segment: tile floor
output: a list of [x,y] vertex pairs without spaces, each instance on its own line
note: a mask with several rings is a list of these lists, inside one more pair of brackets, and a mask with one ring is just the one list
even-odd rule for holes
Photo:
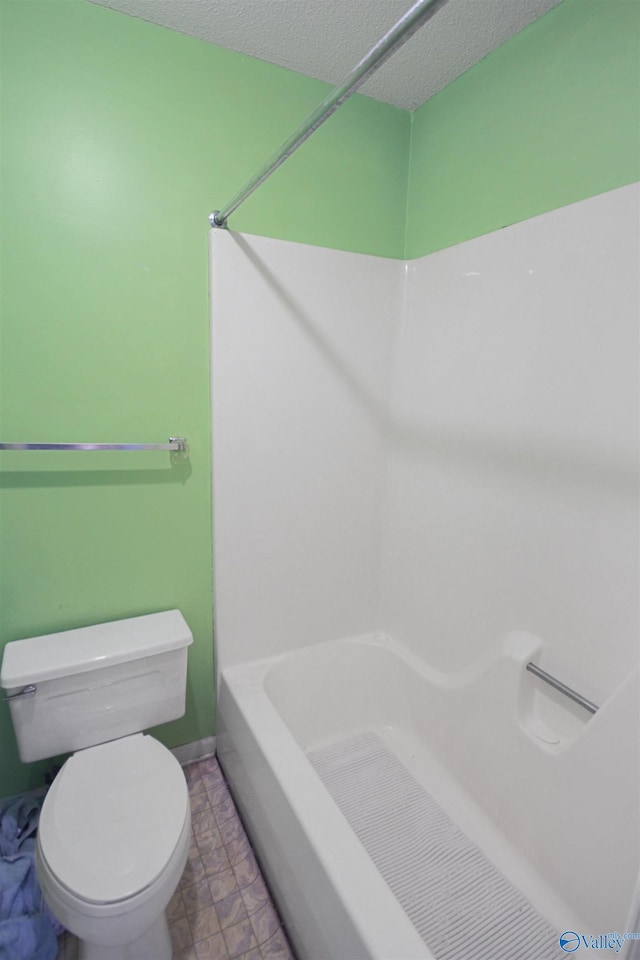
[[[174,949],[174,960],[296,960],[270,895],[216,759],[212,758],[184,767],[191,799],[192,823],[192,838],[187,865],[178,889],[167,908]],[[59,939],[58,960],[77,960],[77,941],[67,933]]]

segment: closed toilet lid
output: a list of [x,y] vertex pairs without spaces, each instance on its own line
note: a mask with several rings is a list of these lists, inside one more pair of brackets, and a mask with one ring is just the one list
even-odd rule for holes
[[60,882],[80,898],[97,903],[107,903],[129,898],[154,882],[167,865],[182,834],[189,803],[187,785],[179,763],[168,750],[152,737],[139,734],[80,751],[69,758],[51,786],[42,808],[38,831],[40,849],[50,869]]

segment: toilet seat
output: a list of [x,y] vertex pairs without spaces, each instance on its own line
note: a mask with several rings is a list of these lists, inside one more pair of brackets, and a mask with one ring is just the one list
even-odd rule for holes
[[54,781],[45,799],[39,821],[38,846],[48,869],[57,882],[76,898],[90,904],[113,904],[130,899],[153,885],[165,870],[180,844],[189,812],[188,790],[180,764],[167,749],[151,736],[136,734],[125,738],[83,750],[70,757]]

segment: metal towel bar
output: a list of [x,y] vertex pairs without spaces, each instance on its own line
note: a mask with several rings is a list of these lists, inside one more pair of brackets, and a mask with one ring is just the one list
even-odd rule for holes
[[594,714],[598,711],[599,707],[595,704],[533,663],[528,661],[526,669],[561,693],[580,705],[590,713]]
[[185,437],[170,437],[168,443],[159,444],[96,443],[0,443],[0,450],[7,450],[20,451],[27,450],[86,451],[148,451],[152,450],[177,452],[183,454],[187,452],[187,442]]

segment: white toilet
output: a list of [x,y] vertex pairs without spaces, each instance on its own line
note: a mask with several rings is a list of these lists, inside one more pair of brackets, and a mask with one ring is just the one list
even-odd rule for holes
[[179,882],[188,856],[191,828],[188,788],[180,765],[168,749],[142,730],[181,717],[185,711],[187,648],[194,639],[180,611],[171,611],[8,643],[4,651],[0,682],[8,697],[21,760],[27,762],[73,752],[56,777],[44,801],[39,822],[36,851],[36,868],[44,899],[60,922],[80,939],[80,960],[171,960],[172,949],[165,909]]

